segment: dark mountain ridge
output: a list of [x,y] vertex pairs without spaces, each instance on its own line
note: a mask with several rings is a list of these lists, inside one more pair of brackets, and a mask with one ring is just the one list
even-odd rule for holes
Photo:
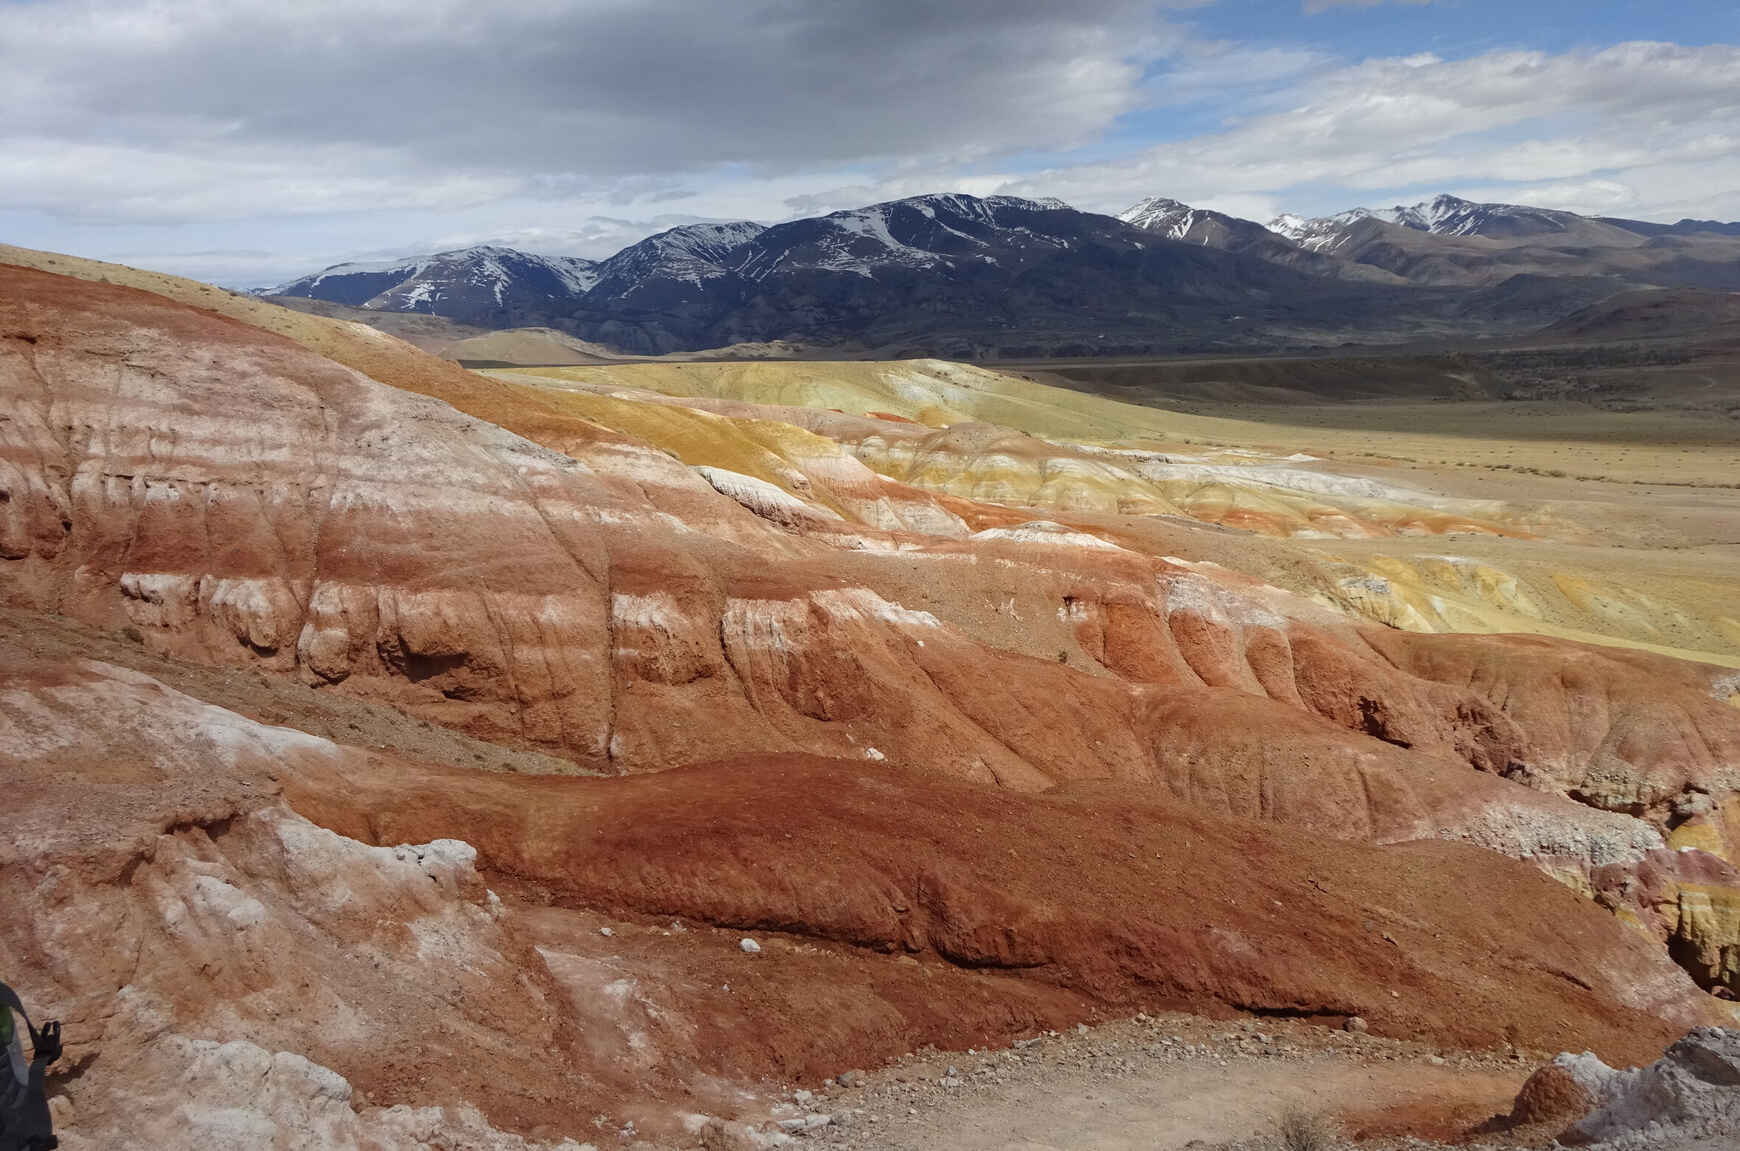
[[533,315],[559,312],[598,282],[595,262],[573,257],[546,257],[497,246],[483,245],[398,261],[339,264],[270,290],[264,294],[317,299],[372,310],[425,313],[489,328],[517,326]]
[[666,230],[598,262],[480,247],[385,265],[338,265],[277,291],[374,310],[423,312],[485,327],[548,326],[631,353],[662,353],[776,339],[866,352],[994,356],[1273,349],[1465,335],[1513,335],[1549,324],[1616,292],[1651,287],[1740,288],[1740,224],[1655,225],[1442,196],[1423,204],[1312,219],[1280,217],[1268,226],[1156,196],[1115,217],[1079,211],[1059,201],[936,193],[762,227],[752,222],[701,223]]

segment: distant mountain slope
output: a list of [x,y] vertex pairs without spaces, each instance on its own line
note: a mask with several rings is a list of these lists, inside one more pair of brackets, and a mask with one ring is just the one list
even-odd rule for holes
[[1481,236],[1493,239],[1511,239],[1544,235],[1558,236],[1574,232],[1588,221],[1572,213],[1527,206],[1498,203],[1478,203],[1448,195],[1440,195],[1430,201],[1408,206],[1398,206],[1372,213],[1388,222],[1438,235],[1463,236]]
[[1691,221],[1671,226],[1591,217],[1530,206],[1474,202],[1446,195],[1419,203],[1378,210],[1359,208],[1315,219],[1286,214],[1269,221],[1269,229],[1307,251],[1382,270],[1421,285],[1486,288],[1520,275],[1548,281],[1533,294],[1539,299],[1551,294],[1553,282],[1564,281],[1563,288],[1607,282],[1611,291],[1650,286],[1729,290],[1740,287],[1740,227]]
[[1673,224],[1669,224],[1610,217],[1597,217],[1602,223],[1609,224],[1647,237],[1711,235],[1740,236],[1740,222],[1726,222],[1685,218]]
[[484,328],[550,328],[628,354],[655,354],[784,342],[839,351],[966,357],[1269,349],[1531,331],[1617,292],[1652,287],[1740,290],[1740,227],[1699,222],[1653,225],[1443,196],[1416,204],[1312,218],[1279,216],[1269,226],[1162,197],[1145,199],[1116,217],[1077,211],[1061,201],[935,193],[766,226],[746,221],[687,224],[649,237],[600,262],[479,247],[393,263],[337,265],[275,291],[378,312],[425,313]]
[[780,224],[759,234],[742,251],[734,269],[747,280],[757,282],[798,272],[841,272],[867,278],[892,269],[955,271],[976,265],[1004,267],[1067,249],[1080,233],[1074,221],[1087,216],[1057,201],[1037,201],[1004,196],[978,198],[956,193],[912,197]]
[[1573,313],[1543,330],[1541,336],[1607,340],[1696,337],[1740,343],[1740,293],[1703,291],[1692,289],[1652,289],[1618,294]]
[[1267,226],[1269,230],[1290,240],[1306,250],[1319,251],[1328,248],[1332,251],[1338,244],[1338,240],[1355,224],[1375,217],[1366,209],[1355,209],[1327,217],[1308,218],[1289,213],[1280,215],[1270,220]]
[[268,302],[306,314],[366,324],[401,339],[426,352],[438,354],[443,348],[458,341],[486,334],[490,329],[461,323],[442,316],[419,312],[399,312],[353,307],[313,297],[287,296],[260,296]]
[[1141,201],[1117,215],[1123,222],[1171,240],[1230,251],[1251,252],[1279,262],[1299,263],[1300,246],[1258,223],[1212,210],[1197,208],[1166,197],[1152,197]]
[[572,257],[545,257],[487,244],[394,262],[340,264],[262,293],[274,296],[308,297],[355,307],[400,312],[423,312],[494,329],[523,321],[528,314],[559,311],[598,281],[595,262]]
[[596,265],[596,280],[589,293],[596,301],[650,299],[672,292],[681,295],[681,284],[698,290],[704,281],[730,274],[730,255],[765,229],[762,225],[747,221],[720,223],[702,223],[680,226],[657,234],[628,247]]
[[997,350],[1027,353],[1218,346],[1223,341],[1247,342],[1268,323],[1328,318],[1322,301],[1356,315],[1369,302],[1348,286],[1328,284],[1265,259],[1158,237],[1112,217],[1077,211],[1056,201],[932,194],[775,225],[758,233],[725,259],[729,272],[700,282],[695,293],[670,306],[625,308],[592,292],[564,328],[632,352],[653,352],[769,340],[848,343],[866,349],[973,356]]
[[1270,222],[1269,229],[1314,249],[1337,246],[1335,238],[1368,219],[1438,236],[1471,237],[1512,241],[1543,237],[1624,244],[1632,241],[1624,228],[1616,228],[1613,224],[1567,212],[1522,205],[1474,202],[1450,195],[1440,195],[1429,201],[1374,210],[1359,207],[1331,216],[1307,219],[1292,215],[1279,216]]
[[1153,197],[1142,200],[1117,216],[1129,225],[1184,243],[1249,254],[1320,276],[1397,283],[1400,278],[1372,265],[1334,259],[1254,221],[1207,209],[1197,208],[1166,197]]
[[1196,208],[1167,197],[1151,197],[1137,203],[1118,215],[1119,219],[1133,226],[1158,233],[1169,239],[1209,246],[1237,250],[1276,239],[1275,233],[1257,223],[1212,210]]

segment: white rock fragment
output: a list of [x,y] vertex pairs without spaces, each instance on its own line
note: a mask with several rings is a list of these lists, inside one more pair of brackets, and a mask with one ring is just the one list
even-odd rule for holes
[[719,493],[732,499],[756,515],[783,526],[796,528],[823,524],[841,519],[838,513],[824,507],[813,505],[775,485],[759,478],[711,466],[700,466],[695,470]]
[[1619,1070],[1610,1069],[1592,1054],[1562,1054],[1554,1061],[1595,1098],[1595,1108],[1570,1128],[1584,1142],[1608,1140],[1628,1147],[1644,1137],[1730,1135],[1740,1127],[1740,1030],[1709,1027],[1694,1029],[1668,1049],[1664,1056],[1649,1066]]

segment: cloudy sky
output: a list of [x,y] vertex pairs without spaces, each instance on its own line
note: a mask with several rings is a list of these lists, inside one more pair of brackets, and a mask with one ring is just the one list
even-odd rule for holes
[[785,219],[931,190],[1058,196],[1083,209],[1114,212],[1155,193],[1256,218],[1414,201],[1439,191],[1649,219],[1740,218],[1740,6],[1732,0],[500,0],[0,0],[0,239],[253,287],[334,262],[494,241],[547,252],[602,256],[661,227],[702,218]]

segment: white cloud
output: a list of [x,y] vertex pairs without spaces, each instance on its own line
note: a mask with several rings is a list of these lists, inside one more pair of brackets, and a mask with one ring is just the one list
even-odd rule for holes
[[[587,196],[627,203],[645,199],[644,185],[734,168],[767,177],[847,163],[961,163],[1029,148],[1066,148],[1091,139],[1139,101],[1143,69],[1169,44],[1156,0],[1083,0],[1066,10],[1039,0],[878,0],[766,0],[737,6],[680,0],[539,0],[511,5],[479,5],[467,0],[210,0],[169,5],[141,0],[0,4],[1,205],[73,216],[158,218],[258,205],[262,211],[347,211],[391,183],[381,208],[468,203],[480,195]],[[124,195],[102,194],[104,174],[120,175]]]
[[[1425,56],[1371,60],[1312,75],[1288,93],[1281,108],[1234,123],[1225,129],[1153,148],[1128,160],[1035,173],[1012,183],[1011,190],[1048,190],[1087,207],[1110,211],[1142,195],[1162,193],[1193,201],[1237,195],[1285,199],[1299,190],[1316,199],[1329,192],[1377,200],[1423,188],[1556,189],[1580,198],[1560,205],[1577,211],[1627,202],[1638,212],[1660,217],[1680,210],[1740,216],[1740,184],[1731,175],[1740,158],[1740,92],[1731,80],[1740,73],[1740,48],[1731,45],[1691,46],[1630,42],[1592,53],[1492,52],[1461,61]],[[1320,202],[1300,205],[1311,210],[1351,205]]]
[[261,279],[382,248],[399,252],[484,239],[597,257],[672,222],[704,218],[781,219],[933,190],[1056,195],[1088,210],[1115,211],[1154,193],[1261,219],[1280,208],[1313,211],[1409,199],[1440,190],[1654,218],[1740,214],[1740,47],[1636,43],[1578,52],[1494,51],[1459,60],[1420,53],[1346,62],[1319,47],[1201,40],[1179,21],[1177,0],[954,0],[745,0],[527,0],[500,6],[461,0],[12,0],[0,13],[0,224],[9,240],[243,281],[239,267],[257,256]]

